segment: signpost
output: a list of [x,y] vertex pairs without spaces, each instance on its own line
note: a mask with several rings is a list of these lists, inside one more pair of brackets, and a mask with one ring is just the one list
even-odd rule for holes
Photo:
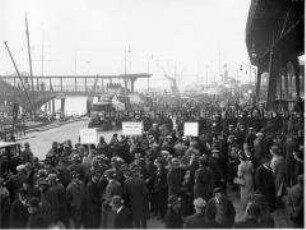
[[80,143],[83,144],[89,145],[92,144],[97,144],[98,140],[98,134],[96,129],[81,129],[80,132]]
[[187,136],[197,137],[199,134],[199,127],[198,122],[185,122],[184,125],[184,135]]
[[122,131],[123,135],[128,136],[135,136],[142,135],[143,133],[143,123],[141,122],[122,122]]

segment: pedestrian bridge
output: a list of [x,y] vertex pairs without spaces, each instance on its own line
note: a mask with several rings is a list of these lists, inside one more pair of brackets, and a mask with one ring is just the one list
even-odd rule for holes
[[[144,73],[139,73],[137,74],[105,75],[87,76],[88,75],[78,76],[35,76],[31,77],[27,76],[21,76],[22,82],[18,76],[0,75],[0,103],[2,103],[6,100],[13,103],[17,103],[25,109],[28,110],[36,110],[49,101],[55,98],[64,98],[68,95],[93,96],[108,92],[108,90],[116,90],[126,92],[134,92],[134,83],[139,78],[149,78],[153,75]],[[22,84],[23,84],[26,91],[23,89]]]

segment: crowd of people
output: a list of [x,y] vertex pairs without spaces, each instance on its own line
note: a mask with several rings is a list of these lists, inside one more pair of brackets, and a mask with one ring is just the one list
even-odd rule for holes
[[[160,116],[150,116],[138,114],[133,120],[143,120],[145,131],[143,135],[135,137],[119,136],[115,133],[108,144],[102,136],[98,145],[89,146],[78,143],[72,144],[70,140],[59,143],[54,142],[42,162],[34,156],[27,142],[19,157],[19,162],[16,168],[10,169],[5,165],[10,163],[5,160],[6,152],[1,152],[0,199],[0,228],[43,228],[54,226],[80,228],[147,228],[147,220],[154,218],[162,223],[165,228],[270,228],[275,226],[275,212],[286,209],[293,226],[286,227],[303,227],[303,184],[304,126],[303,109],[290,112],[281,111],[268,113],[263,108],[230,106],[222,108],[211,103],[203,105],[198,104],[182,106],[180,110],[174,106],[170,107],[172,115]],[[183,123],[187,121],[197,121],[199,125],[199,137],[184,137]],[[231,196],[233,192],[240,192],[240,202],[235,206]],[[238,212],[243,212],[244,216],[237,221]],[[109,115],[111,120],[118,117]]]

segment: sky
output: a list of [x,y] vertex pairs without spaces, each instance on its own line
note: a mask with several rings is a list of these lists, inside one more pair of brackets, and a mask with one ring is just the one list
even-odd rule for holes
[[[178,78],[187,83],[195,83],[197,76],[208,76],[208,82],[218,80],[219,65],[227,64],[233,73],[240,68],[240,63],[248,63],[248,57],[245,42],[245,30],[250,0],[86,0],[1,0],[0,17],[0,75],[14,72],[13,66],[2,42],[7,40],[20,72],[29,72],[27,45],[25,31],[25,13],[28,18],[34,75],[84,75],[123,74],[126,68],[127,73],[149,72],[154,75],[150,81],[151,86],[169,87],[167,80],[163,78],[163,67],[167,74],[172,76],[176,73]],[[146,82],[140,80],[136,83],[136,88],[146,87]],[[42,65],[42,55],[45,60]]]

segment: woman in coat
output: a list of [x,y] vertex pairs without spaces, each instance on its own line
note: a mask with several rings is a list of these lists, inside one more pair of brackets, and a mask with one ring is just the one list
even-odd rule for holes
[[253,164],[250,158],[248,158],[246,154],[242,152],[239,155],[240,162],[241,162],[238,167],[238,172],[237,174],[239,178],[241,178],[244,183],[244,185],[241,185],[241,202],[243,210],[245,210],[246,207],[248,202],[248,198],[251,193],[253,193],[254,187],[253,179],[253,175],[254,171]]
[[275,145],[271,147],[270,152],[272,156],[271,164],[271,168],[273,172],[275,185],[276,193],[276,199],[279,201],[282,196],[284,195],[285,191],[286,172],[287,172],[286,168],[286,164],[285,160],[280,151],[278,146]]

